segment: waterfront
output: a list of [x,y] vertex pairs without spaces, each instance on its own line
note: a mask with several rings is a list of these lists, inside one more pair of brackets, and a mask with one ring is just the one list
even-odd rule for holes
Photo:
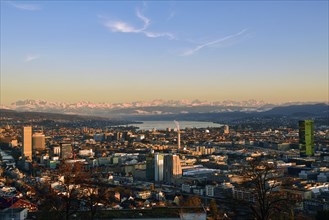
[[[174,129],[176,126],[174,121],[141,121],[141,123],[139,123],[127,124],[130,126],[134,126],[139,128],[139,130],[150,130],[155,129],[160,130],[164,130],[168,128]],[[193,128],[200,128],[217,127],[221,127],[224,125],[211,122],[193,121],[179,121],[180,129]]]

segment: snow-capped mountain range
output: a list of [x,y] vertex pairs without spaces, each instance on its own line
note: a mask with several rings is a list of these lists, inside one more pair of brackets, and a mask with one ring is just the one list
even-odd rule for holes
[[108,108],[112,109],[117,108],[128,108],[139,107],[170,106],[174,107],[189,106],[232,106],[253,107],[259,107],[268,104],[263,101],[250,100],[241,102],[228,100],[221,102],[213,102],[194,100],[193,101],[187,100],[164,100],[158,99],[150,101],[141,101],[121,103],[94,103],[86,101],[82,101],[75,103],[58,102],[54,102],[43,100],[36,100],[28,99],[26,100],[20,100],[15,102],[11,104],[10,108],[19,108],[23,107],[26,108],[32,107],[31,108],[37,107],[46,108],[79,108],[83,107],[94,108]]
[[263,101],[250,100],[241,102],[235,101],[212,102],[195,100],[191,101],[187,100],[163,100],[159,99],[151,101],[141,101],[126,103],[95,103],[83,101],[77,103],[55,102],[43,100],[35,100],[30,99],[17,101],[8,106],[0,106],[3,109],[9,109],[19,111],[29,111],[40,112],[59,113],[70,114],[93,115],[105,116],[128,115],[163,115],[174,114],[197,113],[220,112],[230,112],[234,111],[247,112],[260,112],[272,109],[275,105],[267,103]]

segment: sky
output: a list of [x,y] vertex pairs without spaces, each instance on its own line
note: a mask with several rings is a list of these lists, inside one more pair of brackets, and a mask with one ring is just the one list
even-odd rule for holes
[[197,99],[206,101],[241,100],[257,99],[272,103],[293,102],[297,101],[328,102],[329,87],[328,70],[328,19],[328,1],[170,1],[32,1],[1,1],[1,105],[8,105],[18,100],[37,99],[75,103],[82,100],[98,103],[103,102],[114,103],[135,101]]

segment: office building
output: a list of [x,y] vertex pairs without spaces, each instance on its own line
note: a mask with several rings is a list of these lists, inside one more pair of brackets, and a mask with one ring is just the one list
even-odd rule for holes
[[101,133],[102,134],[94,134],[94,140],[97,142],[101,142],[105,140],[105,134]]
[[182,170],[179,156],[177,155],[165,155],[164,158],[164,182],[169,183],[175,183],[177,179],[181,177],[182,175]]
[[229,134],[229,126],[228,125],[224,125],[224,134]]
[[118,141],[122,141],[123,135],[123,133],[119,132],[118,132],[114,134],[115,140]]
[[35,150],[40,151],[45,150],[45,135],[42,133],[37,133],[33,134],[32,138],[32,142],[33,150]]
[[23,127],[23,144],[22,153],[26,160],[32,160],[32,127],[30,126],[26,126],[28,127]]
[[154,160],[154,167],[155,169],[154,178],[156,182],[160,182],[163,181],[163,176],[164,160],[164,155],[162,154],[157,153],[156,155],[155,153]]
[[302,120],[304,121],[299,121],[299,143],[300,155],[303,156],[310,156],[314,155],[314,121],[310,120]]
[[50,151],[52,154],[52,156],[60,156],[61,148],[61,146],[57,144],[52,145],[50,147],[51,151]]
[[61,145],[60,150],[61,159],[65,159],[63,160],[70,158],[72,158],[72,145],[70,144],[66,144],[62,143],[61,142],[60,147]]
[[216,186],[210,185],[206,185],[205,189],[206,193],[206,196],[214,197],[215,187]]
[[146,180],[149,181],[154,181],[155,175],[155,165],[154,154],[149,154],[146,158]]

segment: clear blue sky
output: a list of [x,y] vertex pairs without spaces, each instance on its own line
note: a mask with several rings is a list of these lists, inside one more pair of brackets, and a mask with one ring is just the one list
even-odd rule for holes
[[118,102],[159,99],[196,99],[212,101],[257,99],[275,103],[290,101],[328,101],[328,1],[208,1],[153,2],[59,1],[1,1],[1,104],[9,104],[15,101],[25,99],[44,99],[52,101],[76,102],[82,100],[97,102]]

